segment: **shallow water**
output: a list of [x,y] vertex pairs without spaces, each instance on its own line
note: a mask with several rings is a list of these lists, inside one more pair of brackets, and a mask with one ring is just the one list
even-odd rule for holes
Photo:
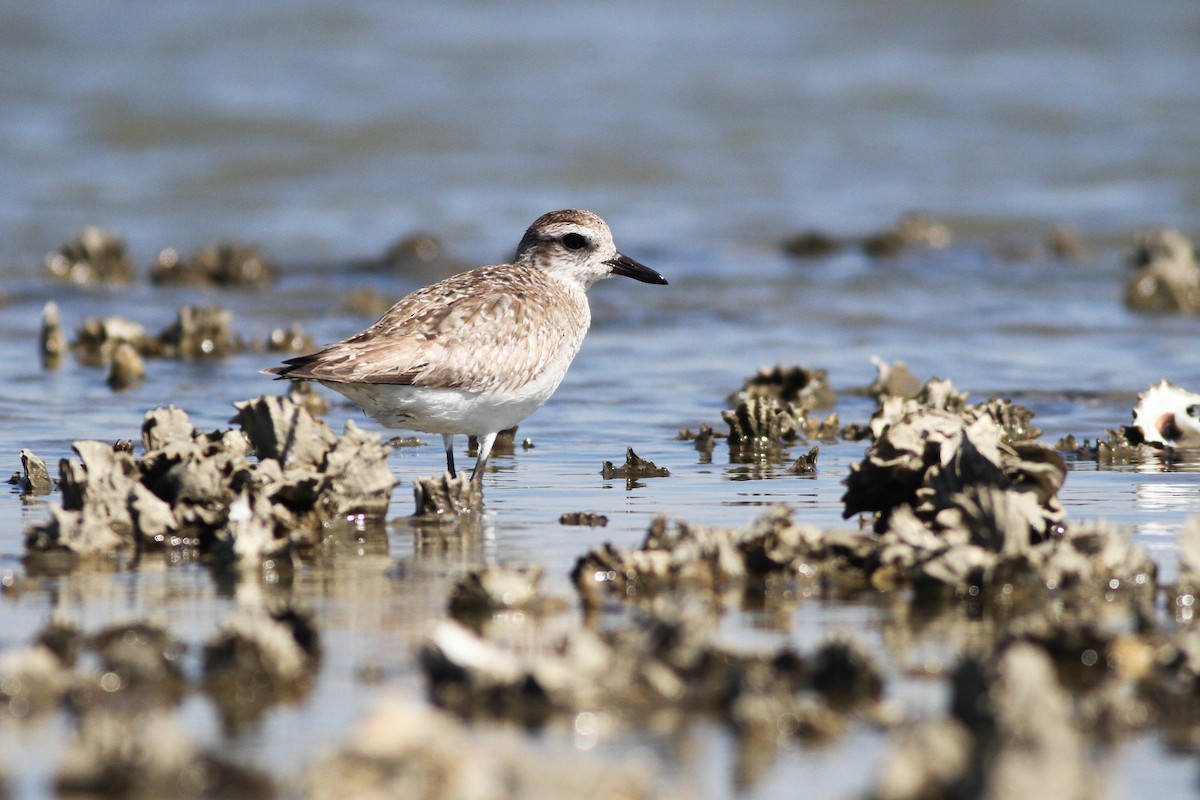
[[[721,443],[708,464],[676,432],[719,421],[726,396],[760,365],[797,364],[829,370],[842,422],[867,420],[872,404],[845,392],[874,378],[871,355],[904,360],[919,377],[944,376],[977,399],[1000,395],[1036,409],[1046,442],[1069,433],[1093,439],[1128,420],[1138,392],[1162,378],[1200,390],[1200,318],[1134,315],[1121,305],[1122,250],[1143,226],[1175,225],[1194,235],[1200,212],[1200,10],[1192,0],[1158,0],[1132,5],[1084,3],[768,3],[737,11],[715,3],[496,6],[293,3],[285,13],[229,2],[194,4],[89,3],[60,1],[0,8],[0,210],[1,342],[0,448],[15,471],[22,446],[55,464],[78,438],[136,438],[146,409],[174,403],[204,429],[227,427],[232,402],[279,389],[256,371],[276,360],[262,352],[191,363],[152,361],[140,388],[113,394],[99,371],[69,361],[55,373],[41,370],[34,350],[42,303],[57,300],[69,331],[87,316],[126,315],[157,333],[185,303],[229,307],[243,338],[262,341],[273,327],[297,321],[318,341],[339,340],[372,320],[346,311],[338,296],[365,285],[395,298],[436,276],[338,268],[419,229],[438,236],[452,257],[468,265],[506,259],[529,221],[553,207],[589,207],[609,220],[621,250],[667,275],[669,288],[613,280],[593,290],[593,332],[553,400],[520,428],[536,447],[493,459],[483,535],[455,550],[420,548],[409,524],[411,479],[441,469],[438,443],[393,453],[397,487],[386,527],[361,548],[352,542],[299,575],[294,593],[315,610],[327,651],[312,697],[230,740],[200,697],[181,708],[190,735],[285,777],[337,742],[379,695],[423,695],[413,650],[444,611],[445,590],[463,569],[480,561],[544,563],[548,590],[567,598],[573,561],[603,541],[634,545],[658,512],[713,524],[741,524],[780,501],[817,526],[841,525],[841,482],[863,443],[823,445],[815,478],[730,463]],[[36,591],[4,595],[0,648],[23,644],[57,610],[88,630],[147,615],[163,618],[194,650],[240,600],[201,566],[144,564],[134,571],[42,577]],[[224,237],[256,242],[284,266],[278,287],[246,292],[148,286],[73,288],[40,278],[41,256],[89,223],[120,230],[142,270],[167,245],[186,252]],[[1171,578],[1181,522],[1200,510],[1198,465],[1106,468],[1075,462],[1060,498],[1073,519],[1106,518],[1129,528]],[[678,738],[634,733],[590,743],[551,733],[544,742],[648,759],[667,778],[707,799],[734,796],[732,737],[718,726],[700,722]],[[868,785],[884,736],[862,725],[824,750],[787,750],[741,795],[836,797],[852,796]],[[957,237],[954,247],[877,262],[851,251],[816,261],[790,261],[776,246],[785,235],[810,226],[852,236],[882,228],[912,208],[945,220]],[[789,640],[809,648],[831,631],[851,634],[879,652],[890,609],[814,601],[801,603],[782,627],[739,611],[724,621],[722,635],[749,647]],[[1113,796],[1181,796],[1195,785],[1195,765],[1148,739],[1126,744],[1101,761]],[[0,725],[13,797],[43,797],[69,724],[58,716],[36,729]],[[0,569],[22,572],[23,528],[45,518],[47,500],[0,496]],[[1055,222],[1072,226],[1093,249],[1081,263],[998,258],[999,245],[1035,243]],[[918,715],[941,713],[940,684],[907,677],[889,665],[888,696]],[[621,461],[626,445],[673,473],[634,488],[599,477],[602,460]],[[605,513],[607,528],[558,526],[562,511]],[[541,641],[572,623],[567,618],[513,634]],[[367,421],[336,399],[328,422]],[[934,640],[922,645],[945,658],[955,643]]]

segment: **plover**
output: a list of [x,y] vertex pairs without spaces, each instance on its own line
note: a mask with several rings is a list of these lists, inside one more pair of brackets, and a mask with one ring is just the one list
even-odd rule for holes
[[452,444],[456,433],[478,436],[478,454],[471,480],[480,481],[497,433],[521,422],[544,404],[560,384],[590,325],[591,316],[586,291],[597,281],[618,275],[653,284],[667,284],[665,277],[617,251],[608,225],[596,215],[584,210],[561,210],[542,215],[527,229],[517,248],[513,263],[482,266],[420,289],[400,300],[371,327],[345,340],[263,371],[280,379],[314,380],[344,395],[382,426],[442,435],[449,474],[456,477]]

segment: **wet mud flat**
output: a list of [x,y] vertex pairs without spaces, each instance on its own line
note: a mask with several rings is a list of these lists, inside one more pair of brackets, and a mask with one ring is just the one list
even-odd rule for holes
[[[695,447],[712,450],[719,437],[739,460],[797,441],[848,435],[873,439],[846,479],[845,514],[863,524],[828,530],[805,524],[781,504],[744,528],[714,527],[695,520],[657,518],[637,547],[602,546],[581,554],[570,574],[574,598],[544,593],[542,565],[492,564],[467,568],[434,603],[446,614],[415,650],[430,703],[379,701],[351,734],[298,776],[274,776],[193,743],[171,712],[190,694],[212,703],[225,734],[235,736],[280,706],[302,703],[323,663],[321,628],[292,588],[342,533],[382,524],[394,481],[386,465],[387,446],[350,423],[340,436],[287,398],[264,396],[238,404],[231,429],[201,434],[177,408],[154,409],[143,420],[140,445],[81,441],[60,467],[48,518],[28,529],[24,575],[9,577],[7,593],[36,592],[38,577],[79,570],[137,570],[154,561],[209,570],[236,587],[237,607],[198,648],[152,617],[85,632],[69,619],[53,619],[30,641],[0,656],[0,686],[11,725],[29,725],[48,714],[67,713],[76,729],[59,757],[53,782],[62,796],[375,796],[630,797],[687,797],[635,762],[616,767],[586,757],[550,769],[512,731],[585,731],[592,736],[618,736],[631,730],[671,731],[707,719],[729,728],[737,744],[736,781],[747,787],[790,746],[824,747],[858,725],[881,730],[888,754],[873,781],[872,798],[1014,796],[1054,788],[1053,797],[1091,797],[1104,786],[1091,752],[1152,731],[1183,751],[1200,747],[1199,661],[1187,615],[1200,584],[1200,519],[1192,519],[1182,536],[1180,574],[1172,584],[1159,583],[1156,566],[1122,531],[1100,522],[1068,521],[1056,498],[1067,472],[1061,450],[1039,442],[1028,410],[1001,400],[972,404],[947,381],[929,380],[908,398],[888,388],[913,385],[893,368],[881,369],[875,417],[843,428],[811,407],[835,402],[819,371],[780,367],[754,375],[732,399],[726,436],[696,435]],[[900,651],[927,626],[955,629],[968,644],[958,658],[921,676],[945,684],[950,703],[939,718],[910,720],[887,686],[896,670],[852,637],[831,634],[811,649],[733,647],[716,635],[722,616],[736,608],[782,619],[804,601],[851,602],[864,596],[890,606],[895,617],[883,633]],[[453,550],[481,535],[482,493],[469,479],[418,479],[410,524],[421,547]],[[630,449],[625,465],[604,470],[625,480],[669,478]],[[556,617],[579,618],[532,648],[514,631]],[[1128,444],[1133,428],[1099,443],[1118,459],[1155,457],[1152,447]],[[43,489],[46,469],[28,452],[20,481],[25,492]]]
[[[1095,796],[1106,794],[1105,755],[1152,736],[1179,754],[1200,749],[1200,649],[1191,614],[1200,584],[1200,519],[1189,520],[1180,536],[1178,572],[1168,580],[1128,530],[1064,512],[1060,494],[1073,464],[1194,469],[1200,455],[1186,436],[1192,402],[1187,390],[1112,427],[1044,442],[1031,410],[1001,397],[976,402],[947,380],[917,378],[900,364],[878,363],[875,382],[855,389],[833,387],[822,370],[785,363],[747,377],[718,416],[680,434],[674,446],[699,460],[760,468],[794,482],[822,471],[822,450],[855,448],[841,497],[843,525],[815,526],[786,503],[767,505],[745,526],[718,525],[687,515],[653,518],[635,543],[604,543],[603,516],[578,506],[555,509],[559,527],[592,531],[599,544],[580,547],[569,571],[487,558],[491,484],[407,475],[399,492],[388,459],[395,442],[348,423],[340,433],[323,422],[320,400],[264,395],[238,401],[227,427],[205,433],[180,408],[155,407],[123,430],[79,441],[57,468],[24,449],[13,490],[46,503],[25,528],[21,567],[4,572],[5,602],[20,603],[65,580],[96,585],[131,576],[200,574],[209,597],[224,597],[217,619],[179,624],[150,610],[123,621],[97,624],[58,613],[0,653],[4,728],[26,732],[65,719],[68,732],[50,759],[48,782],[63,797],[691,797],[701,793],[646,758],[584,746],[642,736],[671,737],[703,723],[725,730],[734,748],[733,788],[747,793],[798,750],[832,748],[858,730],[870,730],[884,742],[860,793],[877,798]],[[340,685],[369,699],[350,725],[332,735],[310,734],[310,755],[293,771],[272,770],[228,746],[310,701],[323,675],[336,668]],[[146,360],[229,357],[230,328],[179,324],[197,346],[170,351],[171,332],[130,343],[115,320],[55,337],[52,312],[43,325],[42,358],[58,353],[114,365],[130,349]],[[729,620],[754,618],[764,634],[785,632],[804,605],[877,608],[879,649],[846,631],[823,630],[802,645],[778,635],[766,646],[722,633]],[[620,490],[680,480],[679,473],[640,455],[651,442],[610,442],[613,458],[594,469]],[[346,668],[333,630],[353,626],[403,632],[408,646]],[[389,550],[397,530],[439,568],[431,580]],[[945,702],[915,713],[904,701],[912,682],[934,687]],[[201,736],[187,723],[197,706],[213,717],[214,731]],[[843,420],[850,394],[875,412]]]

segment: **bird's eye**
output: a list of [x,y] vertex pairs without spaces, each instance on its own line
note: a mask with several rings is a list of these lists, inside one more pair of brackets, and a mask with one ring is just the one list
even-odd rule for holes
[[1186,410],[1187,415],[1191,417],[1200,419],[1200,404],[1193,404],[1188,406]]
[[585,237],[577,233],[568,233],[562,236],[562,244],[569,250],[579,250],[584,249],[587,245],[587,241]]

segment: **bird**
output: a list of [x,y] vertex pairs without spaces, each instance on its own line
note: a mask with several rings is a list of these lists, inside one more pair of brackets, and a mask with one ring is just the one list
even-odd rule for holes
[[316,381],[348,398],[381,426],[442,435],[449,477],[457,479],[452,442],[458,433],[477,436],[478,453],[470,481],[480,483],[497,434],[520,423],[544,404],[560,384],[580,348],[592,319],[586,291],[599,280],[621,275],[648,284],[667,285],[660,273],[617,251],[609,226],[593,212],[569,208],[544,214],[527,227],[511,262],[478,267],[430,285],[403,297],[373,325],[344,340],[261,371],[278,379]]

